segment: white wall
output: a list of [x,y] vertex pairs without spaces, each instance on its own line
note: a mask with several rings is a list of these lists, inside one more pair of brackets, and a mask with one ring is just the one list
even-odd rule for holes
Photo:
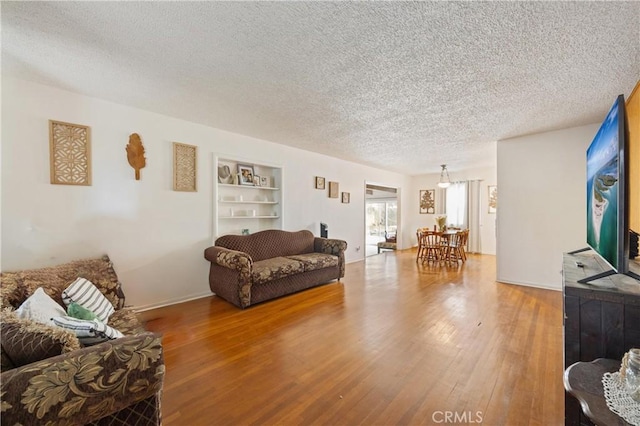
[[561,290],[562,253],[586,246],[586,183],[586,150],[598,130],[598,124],[498,141],[497,149],[498,165],[498,192],[497,281]]
[[[410,212],[408,226],[412,233],[411,245],[417,245],[415,233],[417,228],[426,227],[432,227],[435,223],[435,217],[440,213],[444,212],[443,197],[440,193],[442,190],[436,186],[440,178],[440,173],[414,176],[409,187],[409,194],[405,196],[407,200],[405,206]],[[449,171],[451,181],[481,180],[480,189],[480,233],[481,253],[496,255],[496,214],[488,214],[488,185],[496,185],[496,167],[480,168],[457,171]],[[436,189],[436,214],[419,214],[419,190]]]
[[[290,230],[308,229],[318,235],[320,221],[329,223],[329,236],[346,240],[349,246],[346,256],[348,263],[364,258],[364,222],[365,180],[400,188],[400,222],[407,222],[402,189],[409,185],[409,177],[305,151],[28,82],[2,78],[2,269],[7,271],[56,264],[75,259],[109,254],[123,285],[128,303],[141,308],[179,301],[208,294],[208,262],[203,259],[203,250],[212,244],[212,190],[214,154],[253,159],[257,162],[280,164],[285,168],[285,199],[284,228]],[[86,187],[49,184],[49,119],[91,126],[93,185]],[[198,193],[185,193],[172,191],[172,141],[198,145]],[[129,135],[135,132],[140,134],[146,150],[147,166],[141,171],[142,179],[135,182],[133,169],[128,165],[125,150]],[[315,175],[340,183],[340,191],[351,192],[351,204],[342,204],[339,199],[328,199],[327,192],[314,189]],[[399,247],[409,246],[411,232],[405,227],[399,237]]]

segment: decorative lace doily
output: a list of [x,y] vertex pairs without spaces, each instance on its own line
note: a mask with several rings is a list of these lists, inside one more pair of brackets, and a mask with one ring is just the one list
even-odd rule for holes
[[619,371],[612,373],[604,373],[602,380],[606,402],[610,410],[615,413],[634,426],[640,426],[640,403],[632,399],[621,381]]

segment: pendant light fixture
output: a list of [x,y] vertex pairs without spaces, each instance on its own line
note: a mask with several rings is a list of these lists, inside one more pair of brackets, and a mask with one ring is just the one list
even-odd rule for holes
[[450,180],[448,172],[446,166],[446,164],[442,164],[444,165],[441,165],[442,169],[439,184],[438,182],[438,187],[442,188],[446,188],[450,186]]

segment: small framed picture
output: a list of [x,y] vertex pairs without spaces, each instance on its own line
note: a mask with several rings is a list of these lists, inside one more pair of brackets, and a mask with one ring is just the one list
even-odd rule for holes
[[329,198],[338,198],[339,196],[339,183],[337,182],[329,182]]
[[489,185],[488,188],[488,213],[491,214],[495,214],[497,210],[497,205],[498,199],[497,201],[498,194],[496,185]]
[[324,190],[325,188],[325,178],[323,177],[316,176],[315,179],[315,188]]
[[254,175],[253,180],[254,186],[261,186],[261,176],[257,175]]
[[247,185],[254,186],[254,181],[253,177],[254,175],[254,171],[253,166],[249,165],[237,164],[238,171],[239,177],[239,185]]
[[350,203],[350,193],[348,192],[342,192],[342,203]]
[[269,187],[271,186],[269,180],[270,180],[268,176],[261,176],[260,179],[260,186],[263,187]]

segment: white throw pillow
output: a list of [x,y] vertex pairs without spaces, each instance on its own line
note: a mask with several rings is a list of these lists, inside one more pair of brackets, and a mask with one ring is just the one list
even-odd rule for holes
[[65,309],[54,300],[40,287],[25,301],[24,301],[16,311],[16,315],[21,318],[35,321],[42,324],[51,325],[55,325],[52,320],[53,317],[57,317],[61,315],[66,315]]
[[110,339],[116,339],[124,336],[121,332],[103,323],[96,319],[94,320],[83,320],[64,315],[66,316],[54,317],[53,320],[54,325],[73,331],[79,339],[89,337],[106,337]]
[[111,303],[100,291],[95,285],[88,280],[83,278],[78,278],[62,292],[62,300],[67,306],[72,302],[76,303],[96,314],[97,318],[101,321],[106,324],[110,315],[114,313],[115,309]]

